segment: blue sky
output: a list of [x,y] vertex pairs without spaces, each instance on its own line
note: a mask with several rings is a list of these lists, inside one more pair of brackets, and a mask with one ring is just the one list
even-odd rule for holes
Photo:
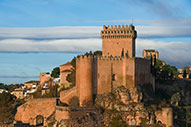
[[[140,57],[143,49],[155,49],[159,51],[160,59],[164,60],[168,63],[176,66],[180,68],[191,64],[191,0],[0,0],[0,70],[0,82],[14,83],[23,82],[32,78],[38,77],[40,72],[45,71],[51,71],[51,68],[58,66],[71,59],[79,53],[90,51],[101,50],[101,44],[100,31],[103,25],[124,25],[133,23],[135,26],[138,33],[138,37],[136,41],[136,55]],[[57,60],[61,58],[63,60]],[[21,79],[25,77],[25,80]]]
[[2,27],[37,27],[60,26],[65,26],[86,25],[84,26],[91,25],[102,25],[108,21],[115,20],[129,20],[133,19],[135,20],[139,19],[144,20],[159,20],[174,19],[174,20],[182,18],[191,18],[191,0],[168,0],[170,1],[164,0],[0,0],[0,14],[1,18],[0,25]]

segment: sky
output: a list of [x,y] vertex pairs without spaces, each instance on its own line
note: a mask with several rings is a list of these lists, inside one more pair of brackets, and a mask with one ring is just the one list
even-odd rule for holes
[[[164,60],[169,64],[176,66],[179,68],[186,66],[191,65],[191,0],[108,0],[0,0],[0,70],[0,82],[13,83],[23,82],[31,78],[39,77],[39,73],[42,71],[51,71],[52,68],[70,60],[79,53],[90,51],[101,50],[101,44],[100,31],[104,25],[127,25],[131,24],[135,25],[139,37],[136,40],[136,56],[141,57],[143,49],[154,49],[158,50],[160,59]],[[26,76],[26,80],[20,80]],[[40,61],[37,63],[33,61]]]

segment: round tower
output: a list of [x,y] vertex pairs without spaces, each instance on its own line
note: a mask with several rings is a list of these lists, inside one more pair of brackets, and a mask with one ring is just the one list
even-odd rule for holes
[[92,105],[93,101],[93,83],[92,76],[93,76],[92,74],[93,66],[92,64],[93,60],[92,56],[80,56],[80,58],[77,58],[76,63],[76,83],[77,89],[79,100],[80,106],[85,106]]

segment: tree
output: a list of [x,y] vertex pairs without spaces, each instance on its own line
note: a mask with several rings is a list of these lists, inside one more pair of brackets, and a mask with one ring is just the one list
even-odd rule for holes
[[171,104],[175,106],[179,106],[181,99],[181,95],[178,91],[177,93],[173,94],[171,98]]
[[18,101],[15,96],[10,94],[11,93],[9,93],[4,92],[0,94],[0,123],[9,123],[13,122],[15,113],[16,113],[16,108],[20,105],[24,103],[24,101],[18,99]]
[[116,116],[111,119],[110,126],[113,127],[127,127],[127,125],[125,121],[124,121],[120,115],[118,115]]
[[4,89],[8,91],[12,91],[16,88],[18,88],[22,86],[24,84],[12,84],[8,85],[1,83],[0,84],[0,89]]
[[167,65],[169,64],[164,64],[164,61],[158,60],[156,60],[156,64],[154,68],[155,68],[155,72],[156,80],[158,81],[171,80],[175,80],[173,79],[177,78],[178,74],[177,68],[175,66]]
[[94,55],[99,56],[103,55],[102,54],[102,51],[97,50],[97,51],[94,52]]
[[67,75],[66,80],[71,83],[73,84],[71,85],[75,85],[76,81],[76,70],[74,68],[71,73]]
[[42,93],[42,89],[38,89],[36,92],[32,93],[32,96],[35,98],[47,98],[58,97],[59,95],[59,91],[58,90],[59,86],[57,85],[53,85],[55,86],[51,86],[49,89],[50,91],[49,92],[44,94],[43,96]]
[[59,67],[55,67],[52,71],[51,73],[51,77],[55,78],[59,78],[60,72],[60,68]]
[[187,74],[185,69],[183,72],[183,78],[186,78]]

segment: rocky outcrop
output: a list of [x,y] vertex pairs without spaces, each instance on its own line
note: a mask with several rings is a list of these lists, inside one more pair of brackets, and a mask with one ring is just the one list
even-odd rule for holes
[[130,90],[122,86],[117,88],[116,88],[111,92],[113,93],[107,93],[99,95],[96,97],[94,107],[88,108],[87,107],[81,108],[70,109],[69,117],[71,118],[67,119],[64,119],[59,122],[55,124],[59,126],[74,127],[72,126],[79,127],[86,127],[84,126],[93,127],[109,127],[115,125],[120,126],[125,125],[130,125],[134,126],[141,125],[151,125],[155,124],[158,120],[156,118],[160,118],[160,122],[163,122],[162,116],[166,115],[165,112],[161,112],[159,111],[156,113],[151,109],[144,106],[145,105],[141,102],[142,98],[142,94],[139,90],[135,89]]
[[[114,89],[112,93],[102,94],[104,95],[98,95],[98,96],[95,101],[96,105],[103,107],[106,110],[115,111],[115,113],[107,116],[107,111],[104,115],[107,117],[103,117],[105,118],[109,117],[110,120],[114,117],[117,115],[120,115],[122,119],[126,122],[127,125],[140,125],[142,117],[148,120],[148,124],[152,124],[154,120],[154,115],[152,111],[147,109],[141,101],[142,99],[142,93],[135,88],[130,90],[122,86],[119,87]],[[109,124],[108,122],[107,124]]]

